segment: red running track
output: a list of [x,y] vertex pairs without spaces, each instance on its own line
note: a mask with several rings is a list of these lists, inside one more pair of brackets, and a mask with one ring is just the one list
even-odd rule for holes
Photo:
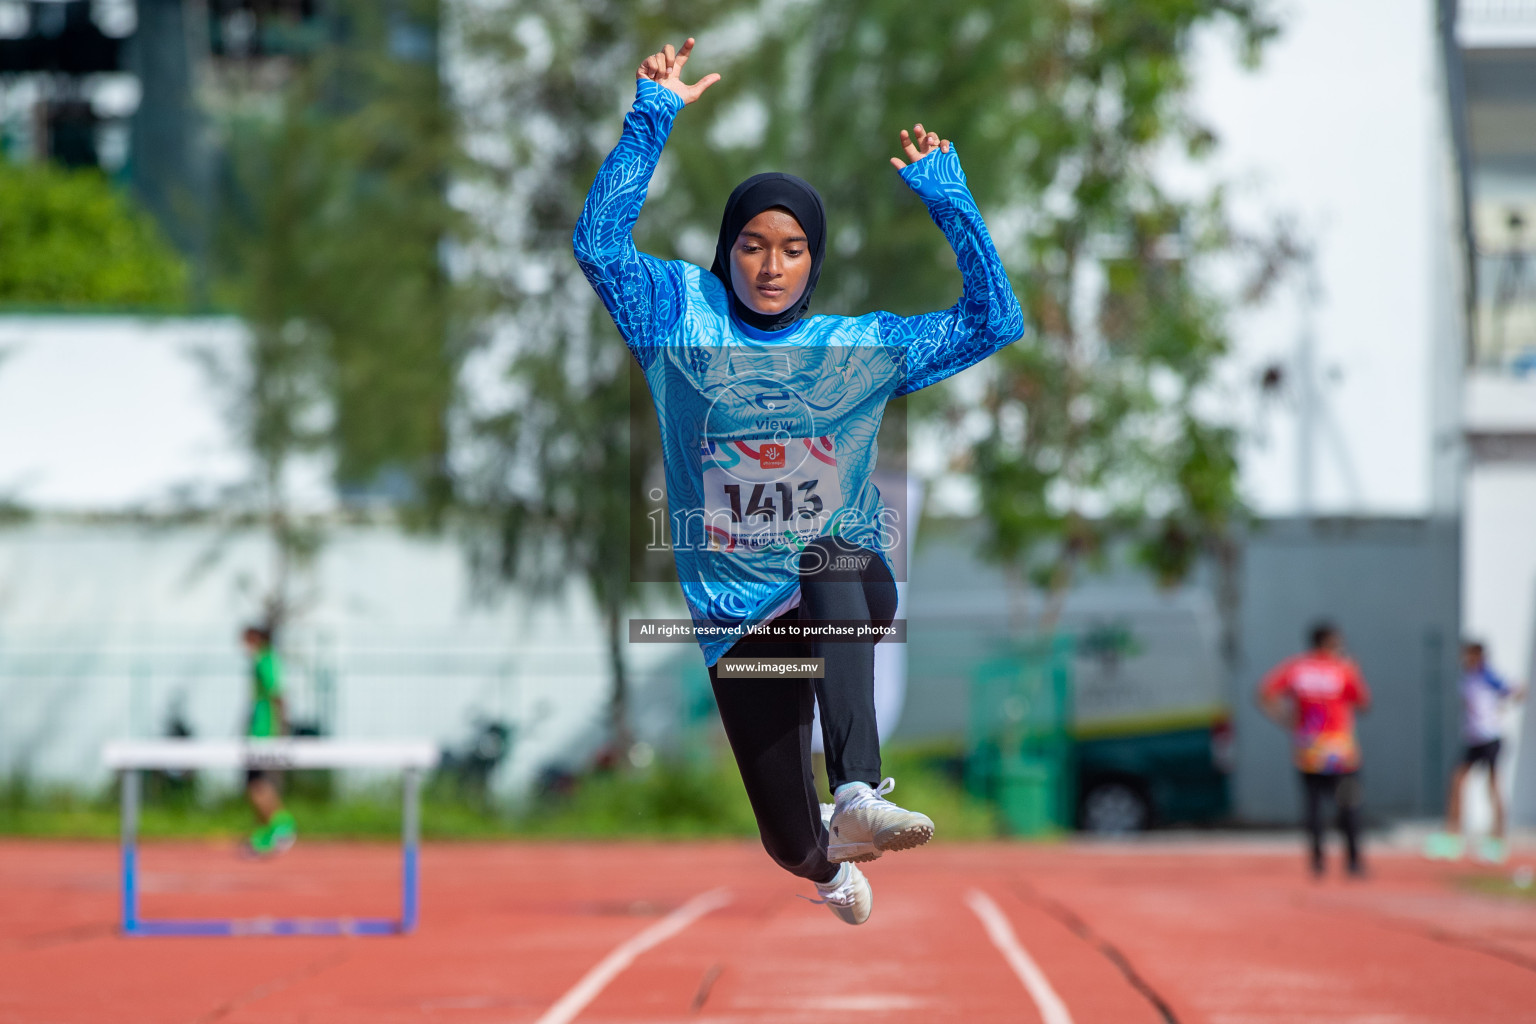
[[[443,1022],[515,1024],[759,1024],[1062,1021],[1048,995],[1074,1024],[1300,1024],[1536,1023],[1536,903],[1472,895],[1454,883],[1474,868],[1428,864],[1406,854],[1377,853],[1369,881],[1307,880],[1298,846],[1214,841],[1126,846],[936,845],[869,864],[876,906],[870,923],[854,929],[794,895],[811,889],[774,868],[756,846],[743,843],[429,845],[423,853],[422,926],[405,938],[126,939],[116,935],[116,860],[110,844],[0,842],[0,1022],[34,1024],[241,1024]],[[387,845],[303,843],[275,863],[242,861],[227,846],[150,843],[140,859],[146,917],[393,915],[399,854]],[[1038,975],[1033,995],[1021,978],[1019,951]],[[995,907],[993,934],[976,908]],[[723,906],[696,902],[719,889]]]

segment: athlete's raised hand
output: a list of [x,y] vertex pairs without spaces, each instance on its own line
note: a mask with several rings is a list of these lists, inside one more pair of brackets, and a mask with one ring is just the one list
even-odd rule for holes
[[[926,130],[922,124],[918,122],[910,132],[904,128],[900,133],[901,145],[907,160],[914,163],[937,149],[947,153],[950,148],[950,140],[942,139],[936,134]],[[908,163],[896,157],[891,157],[891,164],[899,170],[905,167]]]
[[691,36],[685,42],[680,50],[675,50],[671,44],[667,44],[664,49],[646,58],[641,64],[637,72],[637,79],[649,79],[680,96],[686,105],[696,100],[711,86],[722,79],[720,75],[714,73],[707,75],[691,86],[684,84],[681,78],[681,72],[696,42]]

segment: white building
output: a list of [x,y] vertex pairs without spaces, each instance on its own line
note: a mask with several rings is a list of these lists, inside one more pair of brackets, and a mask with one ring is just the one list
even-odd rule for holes
[[[1464,267],[1466,339],[1460,351],[1462,424],[1465,459],[1463,499],[1463,617],[1467,633],[1487,641],[1494,666],[1509,676],[1536,681],[1536,4],[1527,0],[1465,0],[1447,7],[1445,45],[1449,104],[1454,126],[1454,148],[1461,182],[1459,238]],[[1515,817],[1521,824],[1536,824],[1536,760],[1528,756],[1516,768]]]
[[[1261,515],[1392,516],[1450,520],[1461,524],[1461,632],[1487,642],[1495,667],[1509,678],[1536,680],[1536,3],[1531,0],[1363,0],[1346,4],[1306,0],[1280,6],[1284,28],[1255,75],[1239,68],[1225,39],[1211,38],[1197,69],[1197,105],[1222,137],[1217,159],[1222,179],[1236,184],[1237,210],[1253,224],[1288,215],[1314,249],[1317,292],[1273,303],[1239,326],[1237,378],[1277,361],[1302,385],[1287,406],[1253,409],[1257,445],[1245,453],[1244,486]],[[1506,761],[1520,819],[1536,824],[1536,763]],[[1521,715],[1509,720],[1509,753],[1518,755]],[[1473,819],[1486,819],[1480,783],[1470,803]]]

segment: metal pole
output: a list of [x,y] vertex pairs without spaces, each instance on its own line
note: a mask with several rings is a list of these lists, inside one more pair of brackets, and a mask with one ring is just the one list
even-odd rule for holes
[[1296,496],[1298,517],[1308,519],[1313,516],[1315,508],[1315,469],[1314,462],[1318,406],[1314,362],[1315,349],[1314,316],[1319,289],[1316,277],[1315,256],[1309,255],[1302,290],[1301,321],[1297,340],[1295,373],[1297,408]]
[[122,926],[125,934],[133,934],[137,928],[136,871],[136,843],[140,796],[140,774],[138,770],[130,768],[123,771],[121,781],[121,822],[120,843],[122,874]]
[[1473,172],[1464,59],[1457,32],[1459,0],[1436,0],[1441,63],[1455,158],[1460,240],[1464,279],[1461,283],[1464,336],[1463,366],[1471,367],[1477,362],[1477,313],[1479,286],[1479,272],[1473,212]]
[[1077,797],[1074,693],[1072,675],[1075,638],[1069,635],[1058,634],[1054,641],[1050,659],[1053,665],[1056,711],[1058,717],[1056,750],[1055,754],[1058,760],[1058,774],[1055,823],[1065,830],[1073,827],[1076,813]]
[[406,767],[403,774],[402,787],[403,812],[402,833],[402,898],[401,931],[407,933],[415,930],[418,913],[418,850],[420,826],[419,817],[419,769]]

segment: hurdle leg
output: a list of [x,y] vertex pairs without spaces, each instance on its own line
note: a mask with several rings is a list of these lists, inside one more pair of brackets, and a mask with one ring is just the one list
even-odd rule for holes
[[402,933],[409,933],[415,930],[418,914],[418,852],[420,827],[419,816],[420,786],[418,769],[408,768],[403,771],[402,788],[402,896],[400,928]]
[[137,901],[136,842],[141,792],[141,773],[135,769],[125,769],[122,773],[120,785],[121,795],[120,846],[122,880],[122,929],[125,934],[135,934],[138,925]]

